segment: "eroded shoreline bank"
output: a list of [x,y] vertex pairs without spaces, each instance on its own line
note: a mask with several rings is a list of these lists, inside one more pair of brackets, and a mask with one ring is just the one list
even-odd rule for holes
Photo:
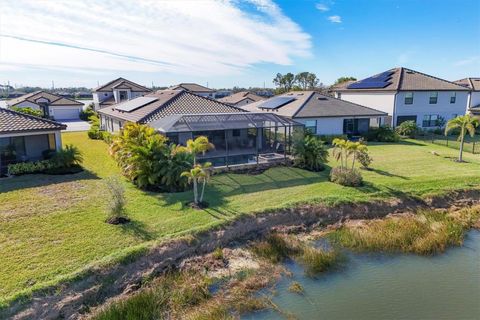
[[78,281],[61,286],[56,295],[34,294],[32,300],[24,304],[17,302],[4,311],[5,317],[16,315],[16,319],[37,318],[48,319],[60,317],[75,319],[79,317],[81,311],[85,310],[85,306],[102,304],[108,299],[140,288],[144,279],[153,277],[177,266],[187,258],[208,253],[219,247],[227,247],[244,243],[249,240],[263,236],[274,228],[287,227],[307,229],[341,222],[347,219],[365,219],[380,218],[392,213],[411,212],[421,209],[458,208],[476,205],[480,203],[480,190],[475,190],[453,192],[447,196],[435,197],[424,200],[409,198],[396,199],[360,204],[344,204],[331,207],[320,205],[308,205],[261,214],[245,216],[219,229],[201,233],[189,239],[180,239],[167,242],[149,251],[146,255],[139,257],[134,261],[107,268],[94,270],[92,274]]

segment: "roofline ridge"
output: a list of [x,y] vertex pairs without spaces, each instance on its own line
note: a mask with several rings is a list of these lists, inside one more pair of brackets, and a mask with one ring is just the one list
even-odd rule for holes
[[[308,103],[315,93],[315,91],[310,91],[310,95],[307,99],[306,98],[304,102],[291,117],[294,118],[305,106]],[[287,103],[288,104],[291,102]],[[304,90],[303,92],[305,92]]]
[[[463,89],[465,89],[466,88],[454,82],[444,79],[434,76],[418,71],[412,69],[406,68],[402,68],[419,74],[420,74],[424,76],[428,77],[441,81],[449,83],[462,88]],[[414,91],[416,90],[412,90],[410,91]],[[450,90],[445,90],[448,91]],[[453,89],[452,91],[454,91]]]
[[6,111],[17,115],[24,116],[24,117],[36,120],[38,120],[58,125],[64,127],[62,126],[66,127],[66,125],[62,123],[49,119],[44,118],[28,114],[20,112],[7,108],[0,108],[0,112],[2,111]]
[[[354,105],[358,106],[371,110],[379,112],[383,112],[384,111],[379,110],[356,103],[350,101],[344,100],[331,96],[320,93],[317,92],[317,94],[330,98],[344,102]],[[383,113],[387,114],[389,114],[385,112]]]

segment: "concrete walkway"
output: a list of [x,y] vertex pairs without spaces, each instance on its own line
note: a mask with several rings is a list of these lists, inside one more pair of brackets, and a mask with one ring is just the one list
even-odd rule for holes
[[81,120],[59,120],[59,122],[60,122],[67,125],[67,129],[65,131],[69,132],[78,131],[87,131],[90,129],[90,125],[88,122]]

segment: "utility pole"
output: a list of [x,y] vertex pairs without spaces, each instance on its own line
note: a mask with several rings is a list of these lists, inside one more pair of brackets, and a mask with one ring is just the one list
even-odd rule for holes
[[208,89],[209,85],[208,80],[206,84],[206,85]]
[[54,89],[54,81],[52,79],[52,92]]

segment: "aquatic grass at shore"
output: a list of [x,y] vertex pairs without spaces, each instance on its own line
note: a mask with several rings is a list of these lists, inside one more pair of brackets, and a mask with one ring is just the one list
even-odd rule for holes
[[463,245],[465,231],[473,227],[480,217],[480,207],[451,211],[425,211],[414,214],[391,216],[384,219],[348,223],[328,235],[331,241],[344,247],[359,251],[399,252],[426,255],[434,255],[445,251],[448,247]]

